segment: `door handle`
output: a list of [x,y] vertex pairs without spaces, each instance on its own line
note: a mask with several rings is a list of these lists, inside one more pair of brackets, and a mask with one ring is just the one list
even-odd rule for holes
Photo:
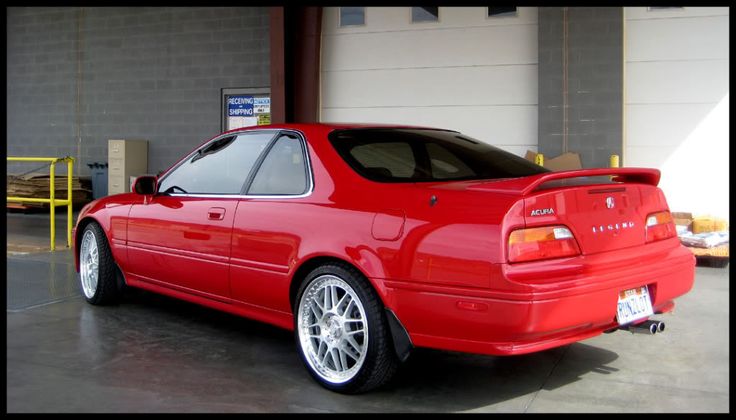
[[225,210],[224,208],[217,207],[213,207],[208,210],[208,219],[211,220],[224,220]]

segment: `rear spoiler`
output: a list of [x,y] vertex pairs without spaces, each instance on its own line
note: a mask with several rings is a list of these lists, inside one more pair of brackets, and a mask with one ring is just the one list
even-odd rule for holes
[[661,173],[658,169],[648,168],[596,168],[594,169],[586,169],[563,171],[550,172],[526,177],[502,180],[475,185],[468,188],[470,190],[488,191],[518,195],[527,195],[543,184],[555,180],[597,176],[611,176],[612,181],[624,183],[642,183],[657,186],[659,182]]

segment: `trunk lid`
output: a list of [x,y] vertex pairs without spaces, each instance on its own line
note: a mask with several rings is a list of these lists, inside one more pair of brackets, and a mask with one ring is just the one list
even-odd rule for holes
[[659,188],[650,185],[638,184],[609,185],[594,185],[557,188],[547,191],[541,191],[532,196],[524,198],[525,220],[527,227],[561,224],[567,226],[573,233],[583,254],[592,254],[646,244],[646,218],[648,214],[667,208],[658,200]]
[[551,174],[546,178],[535,181],[524,190],[524,213],[526,227],[560,224],[567,226],[576,238],[582,254],[592,254],[642,245],[646,243],[646,217],[656,211],[667,210],[667,204],[661,191],[657,186],[660,174],[657,169],[625,168],[611,168],[561,172]]
[[597,168],[552,172],[524,177],[493,180],[460,181],[434,184],[430,187],[441,190],[474,191],[515,196],[524,203],[524,223],[526,227],[565,225],[574,234],[583,255],[642,245],[646,242],[646,216],[657,211],[669,210],[663,193],[657,186],[660,176],[659,170],[648,168]]
[[572,231],[583,254],[591,254],[642,245],[646,242],[646,218],[649,214],[668,209],[663,193],[657,186],[661,174],[657,169],[643,168],[600,168],[553,172],[525,177],[488,181],[470,181],[449,183],[439,187],[445,189],[489,192],[518,196],[524,203],[524,224],[529,227],[564,225]]

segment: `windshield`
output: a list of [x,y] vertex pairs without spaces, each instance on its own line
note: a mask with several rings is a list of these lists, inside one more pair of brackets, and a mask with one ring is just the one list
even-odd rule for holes
[[510,178],[522,177],[550,171],[511,153],[456,132],[425,129],[369,128],[340,130],[332,131],[328,137],[332,145],[346,162],[358,173],[368,179],[380,182],[426,182]]

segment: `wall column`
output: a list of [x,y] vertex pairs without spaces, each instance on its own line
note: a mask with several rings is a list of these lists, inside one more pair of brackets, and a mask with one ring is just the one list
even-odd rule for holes
[[293,122],[317,122],[319,114],[319,81],[322,7],[271,7],[271,79],[272,123]]
[[538,17],[538,52],[539,56],[538,87],[538,130],[539,136],[538,151],[549,158],[568,151],[579,153],[584,167],[608,167],[611,154],[623,155],[623,7],[540,7]]

